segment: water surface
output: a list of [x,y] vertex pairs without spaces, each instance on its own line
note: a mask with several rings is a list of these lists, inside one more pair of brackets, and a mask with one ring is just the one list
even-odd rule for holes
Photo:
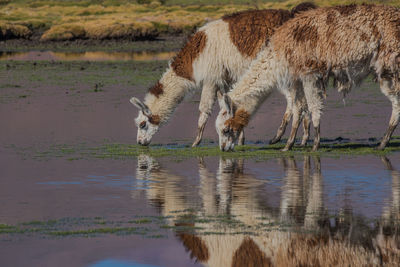
[[0,60],[8,60],[29,61],[36,60],[48,61],[52,60],[57,61],[144,61],[165,60],[169,60],[177,53],[173,52],[106,52],[102,51],[82,52],[64,52],[42,51],[30,51],[28,52],[0,52]]
[[[110,143],[135,144],[136,135],[134,120],[138,110],[128,102],[131,96],[142,96],[165,70],[166,62],[85,62],[0,61],[0,119],[2,123],[0,144],[0,266],[108,266],[114,264],[125,266],[232,266],[232,262],[247,263],[255,259],[266,265],[273,263],[278,266],[315,265],[323,260],[342,260],[331,265],[361,266],[365,262],[378,265],[399,260],[400,183],[399,179],[400,161],[399,152],[383,156],[372,155],[331,157],[328,153],[322,157],[299,155],[266,160],[233,158],[227,152],[223,157],[181,158],[166,157],[156,158],[143,154],[136,158],[100,159],[93,157],[65,158],[70,146],[98,147]],[[364,87],[351,93],[344,107],[340,96],[330,90],[322,123],[322,137],[334,139],[341,137],[357,142],[361,139],[378,137],[383,133],[390,115],[390,107],[373,82],[367,82]],[[190,144],[196,131],[199,93],[180,106],[168,125],[162,129],[153,141],[164,145],[174,143]],[[266,141],[275,133],[285,108],[285,100],[276,93],[260,109],[245,132],[250,142]],[[207,125],[205,136],[208,140],[218,140],[212,122]],[[52,148],[59,149],[61,153],[35,157],[37,151],[48,151]]]

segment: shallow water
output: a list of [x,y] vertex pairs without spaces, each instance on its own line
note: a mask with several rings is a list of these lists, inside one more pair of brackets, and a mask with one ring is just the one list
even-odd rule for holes
[[52,60],[57,61],[144,61],[165,60],[169,60],[177,53],[173,52],[106,52],[102,51],[82,52],[64,52],[42,51],[30,51],[28,52],[0,52],[0,60],[11,60],[26,61],[37,60],[48,61]]
[[[56,264],[60,266],[87,266],[116,261],[132,266],[136,263],[144,263],[156,266],[176,266],[229,264],[240,246],[250,241],[255,243],[253,250],[259,249],[274,262],[278,261],[274,256],[287,244],[301,237],[327,247],[326,239],[340,246],[334,253],[348,253],[348,245],[355,246],[360,261],[364,260],[361,251],[365,249],[378,260],[383,256],[374,254],[375,248],[386,252],[389,242],[399,246],[400,184],[400,161],[398,155],[386,157],[368,156],[333,158],[308,156],[281,158],[265,161],[247,159],[211,158],[188,159],[178,162],[170,158],[157,159],[142,154],[137,160],[96,160],[71,162],[54,159],[44,162],[28,160],[19,162],[14,159],[3,158],[1,162],[2,175],[0,201],[4,203],[0,217],[1,223],[13,225],[35,221],[58,220],[57,230],[97,228],[101,226],[92,218],[101,218],[108,227],[118,227],[133,219],[162,217],[162,224],[172,229],[154,227],[154,221],[143,225],[154,228],[148,234],[95,234],[88,237],[78,235],[54,236],[41,232],[26,234],[0,234],[2,266],[23,266],[27,264],[49,266]],[[21,250],[26,251],[25,257],[14,257]],[[276,238],[275,243],[262,246],[272,238]],[[75,224],[74,219],[87,220]]]
[[[165,68],[166,63],[42,62],[0,62],[0,120],[2,124],[0,141],[0,266],[139,266],[143,264],[154,266],[232,266],[231,262],[248,262],[255,258],[264,263],[272,262],[285,267],[299,261],[304,265],[318,262],[314,255],[323,255],[325,259],[345,259],[335,265],[360,265],[366,261],[377,265],[399,258],[400,180],[400,153],[381,156],[374,155],[333,157],[328,153],[320,157],[299,155],[266,160],[230,158],[228,152],[224,157],[182,158],[165,157],[154,158],[144,154],[136,158],[100,159],[88,156],[73,158],[51,153],[44,157],[34,157],[37,150],[46,151],[53,147],[62,150],[63,145],[96,147],[114,142],[126,144],[135,144],[135,129],[133,121],[137,111],[128,101],[131,96],[144,94],[148,85],[154,83]],[[390,108],[373,83],[366,83],[366,87],[352,94],[344,108],[340,98],[331,92],[323,122],[322,136],[326,138],[348,138],[356,142],[363,142],[357,139],[379,136],[386,126]],[[165,145],[171,143],[189,144],[196,130],[198,95],[194,95],[194,102],[186,101],[154,140]],[[268,140],[275,131],[285,107],[283,98],[276,93],[254,118],[246,132],[248,141]],[[212,121],[207,125],[206,138],[217,140]],[[311,254],[301,251],[302,246],[306,248]]]

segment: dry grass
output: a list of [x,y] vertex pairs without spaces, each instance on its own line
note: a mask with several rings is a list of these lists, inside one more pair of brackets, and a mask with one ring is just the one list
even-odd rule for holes
[[1,39],[18,38],[25,38],[25,39],[30,37],[32,33],[30,29],[27,27],[23,25],[13,24],[2,22],[0,20],[0,41]]
[[[43,33],[40,40],[47,41],[53,40],[88,39],[109,39],[114,38],[141,39],[153,38],[160,34],[189,32],[208,21],[218,18],[225,14],[252,8],[278,8],[289,9],[302,2],[298,0],[276,1],[260,1],[256,0],[226,1],[232,4],[221,5],[212,0],[198,1],[203,4],[190,4],[191,0],[184,5],[174,5],[180,1],[143,1],[149,4],[139,4],[134,1],[114,0],[103,1],[99,0],[73,1],[35,1],[21,0],[6,2],[8,1],[0,0],[0,23],[0,39],[11,38],[28,38],[34,32]],[[339,4],[368,2],[373,3],[382,3],[400,6],[400,0],[393,1],[343,0],[330,1],[326,0],[313,1],[320,6],[330,6]]]

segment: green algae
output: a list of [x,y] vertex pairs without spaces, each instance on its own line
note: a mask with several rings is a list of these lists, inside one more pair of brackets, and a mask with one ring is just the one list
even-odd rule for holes
[[26,157],[28,153],[32,158],[48,160],[52,158],[64,158],[68,160],[97,159],[111,159],[120,160],[134,158],[143,154],[158,158],[166,157],[171,158],[177,161],[195,157],[208,157],[219,156],[231,158],[242,158],[265,159],[280,157],[303,155],[314,155],[336,157],[344,155],[386,155],[398,152],[400,151],[400,138],[395,136],[384,150],[376,150],[377,143],[357,143],[353,142],[339,143],[326,143],[321,145],[320,149],[316,152],[312,151],[311,146],[303,147],[295,147],[290,151],[281,151],[284,147],[283,143],[272,145],[251,145],[237,146],[233,152],[222,152],[216,144],[210,144],[203,146],[192,148],[189,144],[183,145],[152,145],[145,147],[138,145],[114,143],[107,143],[99,145],[89,145],[85,143],[75,145],[61,144],[53,145],[47,148],[20,148],[14,145],[10,147]]

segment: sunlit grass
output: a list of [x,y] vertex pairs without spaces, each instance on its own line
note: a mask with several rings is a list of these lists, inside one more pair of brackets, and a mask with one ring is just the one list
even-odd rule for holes
[[[119,38],[153,38],[159,34],[166,33],[173,33],[188,32],[210,20],[219,18],[225,14],[243,10],[258,8],[273,8],[290,9],[303,1],[296,0],[276,1],[246,0],[236,0],[216,1],[212,0],[192,1],[175,0],[155,1],[104,0],[64,1],[34,1],[24,0],[10,1],[0,0],[0,31],[8,31],[16,38],[27,38],[35,31],[44,32],[40,40],[67,40],[81,38],[96,39]],[[379,1],[357,0],[338,0],[334,1],[316,0],[315,3],[320,6],[328,6],[353,3],[384,3],[390,5],[400,6],[400,0]]]

